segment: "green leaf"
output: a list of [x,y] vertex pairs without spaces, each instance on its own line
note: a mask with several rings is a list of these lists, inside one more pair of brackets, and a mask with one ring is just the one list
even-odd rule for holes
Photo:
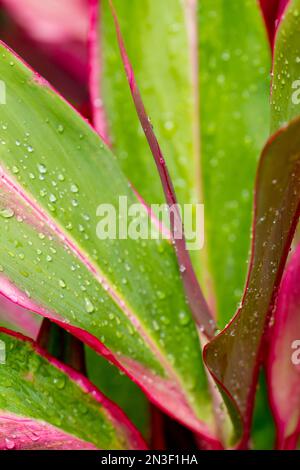
[[[216,329],[214,320],[196,277],[186,245],[185,230],[183,221],[179,210],[177,206],[177,200],[170,174],[152,126],[146,111],[144,105],[126,49],[116,14],[112,2],[110,2],[112,12],[114,19],[120,52],[134,104],[141,124],[157,168],[163,188],[167,205],[169,210],[170,238],[173,244],[182,276],[186,297],[197,325],[200,331],[209,338],[213,336]],[[175,213],[171,214],[175,205]],[[178,238],[176,234],[182,234]]]
[[6,298],[0,295],[0,327],[5,327],[15,331],[19,332],[31,338],[32,339],[36,339],[38,335],[42,321],[41,317],[17,305]]
[[258,170],[256,182],[255,207],[252,251],[247,282],[241,306],[231,323],[214,339],[206,347],[204,351],[205,360],[213,376],[217,382],[224,396],[236,426],[236,433],[242,447],[248,444],[257,380],[262,353],[263,340],[274,305],[281,278],[300,213],[300,123],[299,119],[292,122],[270,139],[263,150]]
[[0,449],[6,449],[90,449],[130,449],[146,448],[138,433],[125,416],[113,403],[108,400],[86,379],[71,369],[61,364],[25,338],[1,329],[0,334],[1,345],[5,344],[5,360],[0,363]]
[[[210,304],[216,307],[220,327],[231,317],[244,285],[250,236],[251,208],[251,196],[257,159],[260,149],[268,134],[268,102],[270,54],[265,30],[257,3],[250,0],[224,3],[220,0],[199,2],[199,11],[196,10],[196,2],[188,1],[133,0],[129,3],[121,0],[114,0],[126,47],[146,109],[149,114],[168,166],[180,204],[200,202],[205,203],[205,250],[191,252],[192,260]],[[119,54],[115,31],[107,0],[103,0],[101,14],[102,73],[98,90],[106,111],[111,142],[122,167],[134,186],[148,203],[163,202],[163,194],[158,176],[133,106]]]
[[282,18],[276,35],[275,40],[272,78],[271,101],[271,131],[274,132],[281,127],[286,124],[293,118],[299,115],[300,109],[300,40],[299,36],[300,18],[300,0],[290,0]]
[[273,418],[270,407],[268,395],[268,389],[264,372],[261,371],[255,399],[255,406],[253,416],[253,421],[251,429],[251,448],[254,450],[271,450],[274,448],[275,436],[275,427]]
[[[96,215],[98,204],[111,204],[118,208],[120,196],[126,196],[128,206],[139,201],[120,170],[116,159],[91,128],[39,77],[30,70],[2,45],[0,67],[1,77],[6,86],[6,104],[1,107],[2,112],[0,121],[1,139],[0,237],[1,291],[16,302],[57,322],[122,368],[140,385],[151,400],[189,426],[212,437],[210,397],[202,361],[198,335],[187,305],[173,248],[168,240],[98,239],[96,232],[99,219]],[[144,223],[150,222],[145,216]]]

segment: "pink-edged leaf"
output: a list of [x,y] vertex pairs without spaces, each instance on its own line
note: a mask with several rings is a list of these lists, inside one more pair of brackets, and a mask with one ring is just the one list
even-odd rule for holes
[[212,337],[215,331],[215,323],[200,287],[192,265],[190,256],[186,246],[184,235],[184,229],[178,208],[175,192],[164,157],[152,127],[150,119],[147,115],[139,89],[135,79],[134,72],[128,57],[115,10],[112,1],[109,1],[115,24],[118,42],[123,63],[132,96],[140,122],[146,137],[154,159],[161,181],[167,203],[170,209],[176,209],[170,215],[170,222],[172,237],[188,301],[195,320],[201,331],[203,331],[208,337]]
[[0,449],[131,449],[145,449],[146,445],[138,432],[119,408],[104,396],[84,377],[77,372],[61,363],[49,355],[29,339],[5,329],[1,328],[0,333],[1,347],[0,382]]
[[4,326],[19,332],[33,339],[37,339],[40,329],[42,321],[42,318],[28,310],[21,307],[4,296],[0,294],[0,326]]
[[276,308],[273,315],[274,319],[274,325],[270,331],[270,345],[267,362],[267,368],[268,388],[271,405],[277,428],[277,448],[282,449],[295,449],[300,433],[300,362],[299,358],[300,338],[300,244],[297,248],[293,254],[285,272],[280,288],[276,304]]
[[[105,204],[118,210],[121,196],[125,198],[129,207],[140,202],[110,150],[105,146],[95,131],[39,76],[1,43],[0,75],[7,85],[6,96],[8,105],[2,107],[0,131],[2,142],[0,156],[0,262],[3,269],[0,274],[0,291],[18,304],[54,321],[89,345],[123,370],[138,384],[152,401],[172,416],[213,441],[217,441],[213,423],[212,407],[206,375],[202,361],[198,334],[187,304],[174,251],[168,240],[148,238],[142,239],[98,236],[99,208]],[[143,211],[142,223],[150,224]]]
[[295,120],[272,137],[266,145],[262,153],[257,174],[255,195],[252,250],[247,281],[241,305],[233,319],[225,329],[204,348],[204,356],[207,366],[223,394],[236,425],[236,436],[241,447],[247,446],[253,410],[253,405],[261,357],[264,335],[272,310],[290,246],[299,217],[300,185],[300,120]]

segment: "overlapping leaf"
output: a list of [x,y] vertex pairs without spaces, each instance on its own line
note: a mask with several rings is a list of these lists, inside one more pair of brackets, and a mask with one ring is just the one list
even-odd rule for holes
[[[85,122],[56,95],[43,80],[31,71],[3,46],[1,46],[1,76],[6,85],[6,105],[2,105],[1,124],[1,248],[0,252],[1,276],[0,291],[16,302],[59,323],[126,370],[153,400],[173,415],[198,431],[213,435],[210,425],[210,402],[197,333],[187,306],[173,249],[167,240],[98,240],[96,233],[97,224],[96,209],[102,203],[118,206],[120,196],[127,196],[128,206],[138,201],[112,154]],[[208,424],[203,426],[199,419],[207,420]],[[145,216],[144,223],[150,223]]]
[[217,316],[220,328],[224,326],[231,317],[241,296],[246,276],[248,252],[250,247],[250,234],[253,190],[258,157],[268,134],[269,112],[269,82],[270,54],[265,29],[257,3],[251,0],[231,1],[225,4],[222,0],[198,1],[200,109],[202,183],[206,218],[206,240],[209,263],[212,275],[217,305]]
[[268,394],[268,385],[266,381],[265,371],[261,370],[255,398],[255,404],[253,412],[253,420],[251,428],[251,449],[256,450],[271,450],[274,448],[275,436],[276,433],[274,420],[272,414]]
[[[13,0],[4,0],[1,4],[1,19],[0,38],[27,61],[37,71],[47,78],[67,99],[83,111],[87,112],[88,92],[87,88],[88,76],[88,27],[89,23],[88,14],[88,6],[86,0],[67,0],[63,2],[56,0],[50,0],[43,2],[36,0],[25,0],[21,2]],[[67,14],[69,22],[65,20]]]
[[[227,397],[235,407],[235,411],[231,410],[233,414],[237,413],[241,425],[240,434],[243,438],[240,445],[246,445],[252,416],[254,396],[260,361],[262,341],[283,270],[288,250],[299,216],[297,205],[297,183],[299,176],[298,160],[299,144],[296,134],[298,125],[296,121],[270,140],[263,153],[257,177],[257,190],[255,202],[254,239],[248,281],[241,306],[235,318],[219,337],[207,348],[208,360],[217,370],[216,377],[222,389],[226,389]],[[290,105],[287,98],[278,99],[285,85],[285,76],[290,77],[287,67],[290,59],[286,53],[286,38],[284,33],[285,50],[277,50],[282,26],[281,24],[276,37],[274,56],[272,94],[272,131],[276,130],[298,113],[289,113]],[[276,14],[281,15],[287,2],[280,2]],[[279,179],[276,174],[280,166],[285,167]],[[297,18],[297,8],[294,12],[284,16]],[[273,170],[267,169],[273,164]],[[220,359],[220,365],[215,364]],[[264,226],[264,233],[260,230]]]
[[133,423],[141,432],[145,438],[150,438],[151,428],[151,405],[143,393],[132,380],[102,357],[98,355],[91,349],[86,346],[85,354],[87,374],[89,378],[103,393],[117,404],[123,410]]
[[1,344],[5,346],[5,358],[1,357],[0,372],[0,449],[7,449],[118,449],[144,449],[145,445],[139,434],[120,409],[106,398],[86,379],[49,356],[38,347],[25,338],[1,328],[0,333]]

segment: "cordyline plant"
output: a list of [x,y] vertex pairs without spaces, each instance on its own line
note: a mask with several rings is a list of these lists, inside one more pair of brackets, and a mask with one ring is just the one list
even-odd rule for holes
[[[0,449],[135,449],[176,447],[212,449],[296,448],[300,430],[300,386],[298,349],[300,344],[300,248],[296,231],[300,204],[300,0],[113,0],[50,0],[2,0],[0,60],[1,97],[0,112],[0,282],[1,304],[0,355]],[[149,220],[157,234],[156,238],[97,237],[98,208],[102,203],[117,207],[122,196],[129,205],[141,203],[145,212],[142,224]],[[183,234],[179,205],[203,203],[205,208],[205,248],[189,251]],[[158,222],[151,205],[167,203],[171,210],[167,226]]]

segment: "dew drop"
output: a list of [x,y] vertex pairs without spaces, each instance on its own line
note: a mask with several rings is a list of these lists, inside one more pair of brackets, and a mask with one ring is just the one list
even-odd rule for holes
[[5,208],[5,209],[0,210],[0,216],[4,218],[10,218],[14,216],[14,212],[13,209],[9,208]]
[[87,313],[93,313],[94,311],[94,306],[88,297],[85,297],[85,309]]

